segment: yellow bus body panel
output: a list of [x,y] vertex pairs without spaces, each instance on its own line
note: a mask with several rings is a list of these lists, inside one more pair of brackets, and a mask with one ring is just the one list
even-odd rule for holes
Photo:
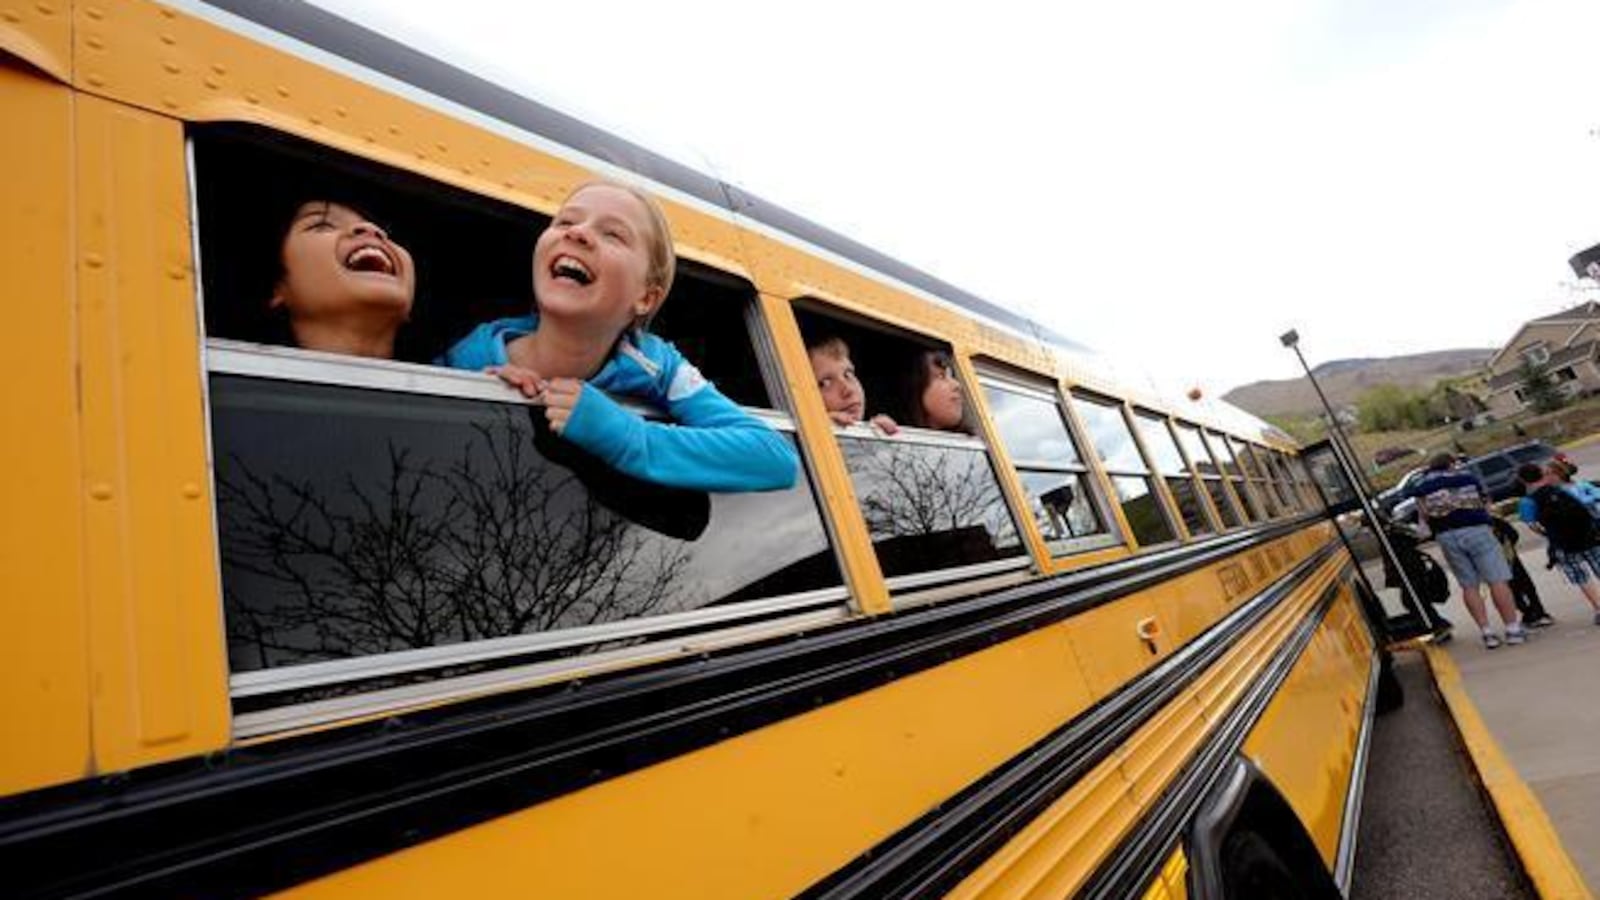
[[[1060,627],[1049,627],[838,703],[288,891],[291,897],[383,896],[570,897],[750,898],[791,896],[834,871],[1087,708],[1091,700]],[[1113,775],[1096,795],[1131,818],[1133,806],[1120,798],[1126,787]]]
[[[1354,756],[1362,720],[1374,649],[1347,590],[1337,603],[1307,653],[1265,711],[1245,743],[1244,752],[1266,774],[1300,818],[1326,863],[1334,865],[1343,823],[1344,806],[1355,762]],[[1323,753],[1311,752],[1311,748],[1323,748]]]
[[0,117],[27,127],[0,143],[0,163],[7,177],[6,202],[0,206],[0,272],[4,273],[10,373],[0,389],[0,431],[5,437],[0,474],[0,507],[0,593],[5,625],[0,634],[0,741],[7,762],[0,770],[0,795],[90,775],[88,669],[82,547],[81,459],[74,350],[76,341],[72,285],[72,99],[69,89],[0,58]]
[[10,3],[0,13],[0,57],[10,54],[59,82],[68,82],[71,76],[72,21],[70,3],[65,0],[43,0],[36,3]]
[[182,130],[180,122],[82,95],[77,102],[77,221],[87,578],[91,615],[90,640],[96,770],[115,771],[221,748],[228,739],[229,705],[206,440]]

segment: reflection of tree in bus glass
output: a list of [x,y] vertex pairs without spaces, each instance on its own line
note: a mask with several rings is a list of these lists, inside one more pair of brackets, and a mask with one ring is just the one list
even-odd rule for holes
[[932,446],[879,440],[843,439],[841,444],[869,530],[887,574],[898,574],[903,570],[927,570],[990,560],[1021,553],[1018,535],[987,458],[981,450]]
[[839,584],[837,572],[807,487],[761,495],[761,499],[712,497],[712,527],[695,542],[665,537],[603,507],[570,469],[541,457],[525,407],[305,385],[254,385],[241,378],[213,378],[214,433],[224,590],[232,669],[239,671],[569,628],[694,609],[744,599],[755,589],[768,596]]

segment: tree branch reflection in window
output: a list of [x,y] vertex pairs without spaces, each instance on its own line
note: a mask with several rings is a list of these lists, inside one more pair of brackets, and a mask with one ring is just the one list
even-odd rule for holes
[[[697,541],[679,540],[651,530],[596,502],[582,478],[543,457],[526,407],[214,375],[211,386],[224,595],[233,672],[606,623],[836,585],[840,580],[807,485],[752,498],[711,497],[711,525]],[[636,503],[649,495],[634,488],[617,495]]]

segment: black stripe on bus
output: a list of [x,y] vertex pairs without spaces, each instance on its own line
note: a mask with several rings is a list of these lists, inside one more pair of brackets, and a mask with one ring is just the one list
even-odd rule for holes
[[1034,339],[1068,349],[1082,350],[1084,346],[1042,325],[733,186],[582,121],[301,0],[205,0],[211,6],[490,117],[541,136],[589,156],[633,172],[739,216],[759,222],[934,295],[985,318],[1002,323]]
[[1045,738],[801,895],[812,900],[885,900],[939,896],[947,892],[1098,765],[1159,710],[1165,707],[1296,589],[1338,548],[1330,542],[1269,589],[1237,608],[1206,635],[1190,642],[1114,695]]
[[1240,747],[1305,650],[1330,609],[1341,583],[1335,583],[1324,593],[1317,608],[1301,622],[1290,639],[1286,641],[1203,746],[1170,783],[1116,851],[1098,867],[1078,895],[1087,900],[1115,900],[1140,894],[1153,880],[1193,817],[1214,787],[1227,775]]
[[[116,892],[228,897],[264,894],[414,845],[866,691],[1038,629],[1287,535],[1308,519],[968,598],[596,679],[515,692],[230,751],[0,800],[0,867],[12,896],[90,896]],[[1197,642],[1225,639],[1215,628]]]

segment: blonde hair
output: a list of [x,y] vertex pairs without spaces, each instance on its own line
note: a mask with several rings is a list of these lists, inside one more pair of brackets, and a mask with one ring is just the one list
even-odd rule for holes
[[582,183],[567,195],[569,200],[586,189],[600,187],[616,189],[627,193],[639,202],[646,211],[653,234],[649,236],[646,247],[648,259],[647,284],[661,288],[663,300],[670,291],[675,277],[676,256],[669,225],[664,211],[657,200],[642,188],[627,183],[605,178],[597,178]]

